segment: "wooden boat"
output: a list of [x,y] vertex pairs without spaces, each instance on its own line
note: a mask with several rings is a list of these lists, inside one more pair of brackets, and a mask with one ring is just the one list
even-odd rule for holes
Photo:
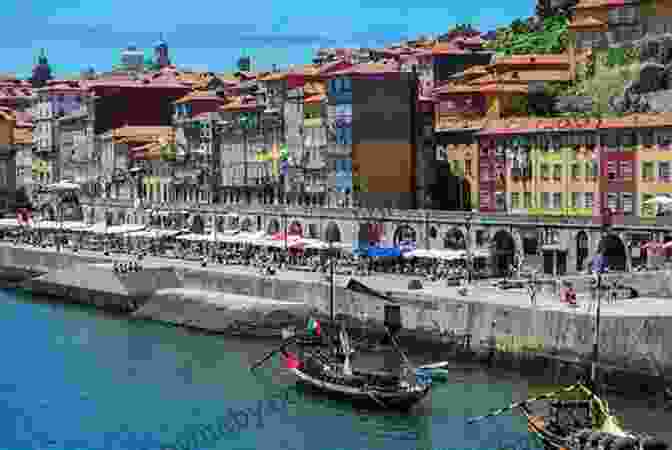
[[[518,408],[527,419],[529,433],[540,442],[546,450],[667,450],[669,446],[665,442],[648,435],[624,430],[618,423],[616,418],[609,410],[605,402],[581,383],[577,384],[552,393],[546,394],[517,403],[469,421],[471,423],[490,417],[496,416]],[[577,390],[586,394],[586,399],[563,400],[559,398],[563,394]],[[541,410],[535,407],[541,405]]]
[[[252,369],[260,365],[277,352],[281,352],[285,361],[285,367],[297,377],[298,381],[322,392],[344,398],[355,403],[362,402],[385,409],[408,410],[429,394],[433,379],[427,370],[417,370],[410,362],[398,345],[392,331],[385,327],[391,342],[402,358],[403,363],[398,373],[389,371],[374,371],[351,368],[351,357],[354,352],[345,328],[341,326],[339,334],[333,333],[326,340],[312,336],[287,330],[284,334],[286,338],[278,350],[269,354],[254,365]],[[333,276],[332,278],[332,295],[331,324],[335,324],[333,308]],[[298,355],[286,350],[291,345],[297,346]],[[375,296],[385,296],[367,288],[366,293],[374,292]],[[357,283],[359,288],[364,285]]]
[[431,383],[426,380],[408,381],[401,377],[388,372],[369,371],[353,369],[349,374],[347,369],[338,364],[328,364],[311,357],[305,359],[300,367],[288,369],[301,381],[320,391],[353,401],[387,409],[408,410],[425,397],[430,391]]

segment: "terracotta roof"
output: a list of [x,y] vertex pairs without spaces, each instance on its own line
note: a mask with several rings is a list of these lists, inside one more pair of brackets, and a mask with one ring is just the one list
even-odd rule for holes
[[2,120],[9,121],[15,121],[16,119],[14,113],[11,109],[2,107],[0,107],[0,118],[2,118]]
[[113,130],[112,134],[114,141],[136,142],[141,141],[149,142],[155,140],[169,138],[173,137],[173,129],[169,126],[125,126]]
[[622,6],[626,3],[625,0],[582,0],[576,5],[576,9],[598,8],[605,7],[615,7]]
[[318,95],[313,95],[304,99],[304,103],[317,103],[322,102],[325,98],[326,100],[326,95],[324,94],[316,94]]
[[309,81],[304,84],[304,95],[311,95],[326,94],[326,89],[324,82]]
[[220,97],[213,93],[208,91],[193,91],[185,96],[175,101],[176,104],[187,103],[187,102],[203,100],[210,101],[219,101],[225,104],[226,100],[224,98]]
[[374,75],[378,74],[381,75],[395,73],[400,73],[399,66],[395,63],[390,64],[378,63],[362,63],[347,69],[331,73],[328,77],[346,75]]
[[459,55],[468,53],[468,51],[460,48],[452,42],[441,42],[433,46],[431,50],[432,55]]
[[471,80],[466,84],[481,84],[493,82],[520,83],[526,83],[532,81],[569,81],[571,78],[569,68],[562,70],[518,70],[520,71],[512,70],[495,74],[490,74]]
[[247,96],[243,97],[238,97],[234,98],[228,103],[222,106],[220,109],[226,111],[238,111],[245,110],[256,109],[261,105],[257,105],[257,104],[253,96]]
[[490,83],[484,84],[480,86],[480,93],[507,93],[528,94],[528,88],[527,84],[520,84],[508,83],[494,82]]
[[32,127],[14,127],[14,143],[24,145],[32,145],[33,141]]
[[569,55],[566,53],[563,54],[547,55],[529,54],[531,55],[519,55],[497,58],[492,65],[496,67],[498,66],[515,65],[569,65]]
[[605,23],[591,16],[583,19],[576,19],[572,22],[568,24],[568,28],[572,29],[595,28],[599,29],[604,30],[608,29],[608,25]]
[[485,127],[488,123],[488,119],[484,117],[477,118],[471,119],[466,119],[461,117],[449,116],[439,116],[438,120],[435,126],[435,128],[439,130],[444,129],[480,129]]
[[272,73],[263,77],[259,77],[259,81],[279,81],[285,79],[287,76],[287,72],[278,72],[276,73]]

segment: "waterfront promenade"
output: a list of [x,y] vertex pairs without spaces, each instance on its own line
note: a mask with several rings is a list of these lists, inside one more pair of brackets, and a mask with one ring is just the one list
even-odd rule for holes
[[[527,289],[515,289],[503,290],[494,286],[496,279],[478,280],[473,282],[466,296],[459,295],[457,287],[446,286],[444,281],[422,281],[423,290],[408,290],[408,282],[414,276],[379,273],[357,278],[376,290],[409,296],[424,294],[439,298],[456,299],[466,302],[481,302],[497,305],[530,309],[554,311],[564,311],[572,313],[586,313],[593,310],[592,300],[588,292],[580,292],[577,297],[578,307],[571,307],[560,302],[559,297],[551,288],[546,287],[537,294],[536,305],[531,305]],[[672,317],[672,299],[660,297],[641,297],[634,299],[617,301],[611,304],[603,301],[601,307],[601,314],[608,316],[659,316]],[[260,276],[258,270],[250,266],[212,264],[202,267],[200,261],[151,256],[146,256],[141,262],[146,265],[173,266],[177,269],[225,275]],[[94,258],[103,261],[129,261],[137,259],[126,255],[114,254],[105,257],[102,252],[86,250],[73,251],[69,249],[39,248],[22,244],[16,245],[1,241],[0,246],[7,246],[56,255],[69,255],[73,257]],[[309,283],[329,282],[324,273],[284,269],[271,276],[263,277],[287,281]],[[344,286],[351,277],[346,275],[336,275],[336,286]],[[567,279],[576,279],[576,276],[568,276]]]
[[[485,352],[490,338],[516,342],[533,342],[537,352],[572,361],[586,361],[593,352],[594,312],[588,308],[589,302],[587,294],[579,291],[579,308],[562,304],[550,285],[537,295],[537,304],[531,306],[527,290],[502,290],[493,286],[494,280],[479,280],[465,296],[460,295],[457,288],[440,283],[424,282],[421,290],[408,290],[408,276],[379,274],[357,278],[374,289],[390,293],[400,309],[404,339],[411,338],[419,343],[442,343],[441,331],[471,336],[471,349]],[[237,318],[232,318],[231,309],[221,306],[247,298],[252,303],[258,298],[303,303],[324,315],[328,314],[330,291],[327,277],[321,273],[297,271],[281,271],[272,276],[262,275],[252,267],[209,265],[203,268],[199,261],[186,261],[160,257],[147,257],[141,262],[146,265],[172,265],[183,281],[181,288],[173,292],[157,292],[138,312],[140,317],[218,332],[235,331]],[[620,300],[613,304],[603,301],[601,310],[600,359],[604,365],[614,367],[630,367],[648,371],[652,360],[658,371],[672,369],[672,302],[664,297],[642,297],[630,300]],[[31,268],[48,271],[97,262],[130,261],[131,257],[120,255],[104,256],[99,252],[46,249],[2,243],[0,247],[0,266]],[[353,293],[343,288],[349,276],[338,275],[336,282],[336,312],[352,319],[352,327],[366,327],[372,331],[382,325],[388,309],[385,301]],[[669,284],[669,274],[664,272],[631,275]],[[511,352],[523,351],[512,347]]]

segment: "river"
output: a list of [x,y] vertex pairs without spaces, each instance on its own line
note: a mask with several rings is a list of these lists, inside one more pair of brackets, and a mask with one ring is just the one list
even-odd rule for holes
[[[513,373],[487,371],[476,366],[456,365],[451,368],[451,383],[437,385],[428,399],[407,415],[354,410],[350,405],[298,390],[276,360],[252,376],[248,366],[276,344],[268,341],[208,335],[146,321],[133,321],[81,306],[56,304],[8,288],[0,291],[0,335],[5,355],[0,376],[0,450],[151,449],[284,449],[293,450],[380,449],[401,450],[457,448],[498,448],[523,435],[526,427],[522,419],[511,416],[467,426],[465,419],[527,396],[528,381]],[[642,400],[608,398],[630,429],[652,433],[670,442],[672,417]],[[221,436],[203,438],[205,429],[215,427],[226,417],[239,417],[238,427]],[[364,355],[361,364],[375,366],[380,363],[380,355]],[[245,418],[229,414],[247,410]],[[286,404],[272,398],[289,398]]]

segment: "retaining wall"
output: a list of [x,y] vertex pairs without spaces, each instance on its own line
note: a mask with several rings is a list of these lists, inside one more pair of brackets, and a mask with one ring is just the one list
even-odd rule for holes
[[[486,299],[458,298],[441,298],[426,294],[407,291],[392,291],[393,296],[400,300],[402,321],[405,331],[418,336],[436,334],[438,322],[445,329],[456,329],[471,333],[473,346],[477,346],[492,336],[504,341],[509,337],[528,337],[540,351],[551,354],[584,357],[591,354],[593,338],[593,318],[587,314],[571,310],[546,310],[487,303]],[[651,367],[652,364],[663,369],[672,368],[672,317],[658,316],[645,317],[633,316],[624,317],[604,314],[601,320],[600,356],[603,362],[623,367],[634,366]],[[184,287],[283,300],[302,301],[326,313],[329,305],[329,286],[327,282],[306,282],[259,276],[253,273],[243,275],[205,269],[179,269],[184,281]],[[105,258],[94,258],[68,254],[58,254],[23,248],[0,246],[0,266],[32,266],[41,268],[72,267],[82,263],[99,262]],[[336,311],[365,322],[380,323],[384,320],[384,305],[381,301],[347,291],[342,287],[336,287]],[[646,274],[647,278],[659,277],[658,283],[669,285],[669,275],[662,273],[657,275]],[[508,350],[517,350],[514,345]]]

